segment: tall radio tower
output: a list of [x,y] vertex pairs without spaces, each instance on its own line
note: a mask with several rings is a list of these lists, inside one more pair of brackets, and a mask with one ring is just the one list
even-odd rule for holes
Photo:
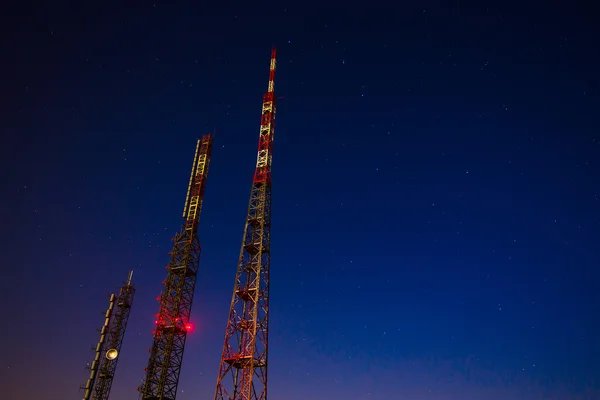
[[154,338],[146,371],[146,378],[139,389],[142,400],[175,400],[187,333],[192,328],[189,321],[197,275],[201,248],[197,232],[208,170],[213,140],[212,135],[204,135],[197,143],[183,214],[184,223],[180,231],[175,237],[166,279],[163,283],[164,288],[159,298],[161,311],[156,315]]
[[273,47],[271,54],[270,70],[268,90],[263,96],[261,124],[258,145],[258,155],[250,197],[248,210],[226,331],[215,395],[215,400],[267,400],[267,394],[269,281],[270,255],[271,185],[272,150],[276,109],[274,93],[274,78],[276,66],[276,52]]
[[100,339],[95,349],[96,353],[95,358],[90,367],[90,376],[84,388],[85,392],[83,400],[108,400],[118,362],[134,296],[135,290],[132,284],[133,271],[131,271],[125,285],[121,287],[118,295],[112,294],[110,297],[109,307],[106,312],[105,317],[105,322],[101,330]]

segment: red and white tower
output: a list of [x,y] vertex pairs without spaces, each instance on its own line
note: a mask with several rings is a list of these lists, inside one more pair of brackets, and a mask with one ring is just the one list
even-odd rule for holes
[[276,66],[276,52],[273,47],[271,54],[270,72],[268,90],[263,96],[261,124],[259,137],[257,162],[253,180],[243,238],[229,314],[215,395],[215,400],[267,400],[268,336],[269,286],[270,254],[271,194],[271,171],[275,116],[276,112],[274,88],[274,78]]

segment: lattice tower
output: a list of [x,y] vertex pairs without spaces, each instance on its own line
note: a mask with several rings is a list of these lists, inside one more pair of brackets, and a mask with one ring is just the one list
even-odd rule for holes
[[257,161],[251,191],[248,209],[227,325],[215,395],[215,400],[267,400],[267,395],[269,281],[270,255],[271,193],[271,173],[274,126],[276,110],[274,88],[274,78],[276,66],[276,51],[272,48],[268,89],[263,98]]
[[111,318],[104,348],[105,350],[100,362],[92,398],[94,400],[108,400],[110,393],[118,362],[121,357],[121,350],[132,305],[135,292],[132,282],[133,271],[131,271],[125,285],[121,287],[119,293],[116,298],[115,306]]
[[135,292],[132,282],[133,271],[131,271],[125,285],[121,287],[118,295],[111,294],[109,302],[109,306],[105,314],[105,321],[100,331],[100,339],[95,349],[95,358],[90,367],[90,376],[86,384],[82,389],[85,390],[83,400],[107,400],[109,396],[115,374],[118,361],[120,358],[122,345],[126,329]]
[[160,311],[156,316],[153,345],[150,350],[150,357],[146,370],[146,377],[143,383],[138,389],[143,400],[175,400],[177,391],[187,333],[191,328],[190,317],[201,249],[197,232],[205,188],[213,140],[212,135],[204,135],[197,143],[183,214],[184,222],[179,233],[173,239],[174,243],[169,264],[163,291],[157,300],[160,302]]

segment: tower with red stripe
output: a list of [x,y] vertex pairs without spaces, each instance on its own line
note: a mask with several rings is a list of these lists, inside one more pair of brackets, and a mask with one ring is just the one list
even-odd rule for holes
[[229,314],[216,389],[215,400],[267,400],[268,334],[271,206],[271,174],[274,127],[276,110],[274,88],[274,80],[276,65],[276,52],[273,47],[271,54],[269,81],[268,90],[263,97],[257,159],[249,203]]

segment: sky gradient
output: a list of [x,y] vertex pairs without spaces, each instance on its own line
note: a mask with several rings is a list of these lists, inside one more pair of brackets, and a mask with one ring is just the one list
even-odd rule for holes
[[192,317],[196,330],[188,336],[177,400],[212,400],[255,161],[262,95],[267,89],[270,46],[279,49],[275,88],[279,97],[273,159],[273,178],[269,394],[272,400],[330,399],[467,400],[588,400],[600,398],[600,300],[597,245],[600,238],[600,141],[597,117],[599,52],[593,37],[599,33],[588,9],[576,8],[449,4],[427,1],[414,5],[353,10],[339,3],[318,10],[284,4],[259,6],[145,3],[118,8],[101,5],[38,5],[34,10],[14,9],[5,17],[3,107],[0,152],[3,171],[2,244],[3,358],[0,380],[6,399],[82,399],[78,387],[84,384],[110,293],[116,290],[132,268],[137,291],[110,400],[135,399],[148,359],[153,323],[173,234],[178,231],[196,139],[217,129],[199,230],[203,249]]

